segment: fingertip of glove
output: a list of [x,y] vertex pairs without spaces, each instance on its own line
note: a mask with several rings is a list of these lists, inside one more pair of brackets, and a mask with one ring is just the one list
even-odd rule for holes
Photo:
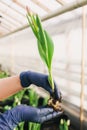
[[31,84],[28,77],[29,77],[29,72],[27,71],[23,72],[21,72],[20,75],[20,82],[23,88],[27,87]]

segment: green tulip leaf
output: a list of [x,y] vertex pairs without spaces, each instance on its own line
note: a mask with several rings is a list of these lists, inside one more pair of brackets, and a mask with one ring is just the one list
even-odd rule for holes
[[51,68],[52,61],[54,50],[54,45],[52,39],[47,32],[48,31],[44,31],[45,33],[47,44],[48,53],[48,57],[49,63],[48,61],[49,65],[49,68]]
[[54,85],[52,73],[52,61],[54,50],[54,45],[52,39],[48,33],[47,34],[47,30],[46,32],[42,26],[41,21],[38,15],[35,15],[28,12],[27,16],[28,22],[30,26],[31,27],[33,32],[37,39],[37,44],[39,53],[41,58],[46,65],[48,69],[49,77],[48,75],[48,80],[50,84],[50,85],[54,91]]

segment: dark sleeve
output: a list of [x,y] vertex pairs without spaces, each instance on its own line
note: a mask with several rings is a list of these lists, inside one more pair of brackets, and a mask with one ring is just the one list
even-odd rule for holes
[[10,110],[6,111],[6,112],[2,114],[1,112],[0,115],[0,130],[13,130],[13,127],[14,129],[17,124],[16,122],[16,124],[12,122],[15,122],[13,121],[12,120],[9,116],[9,114]]

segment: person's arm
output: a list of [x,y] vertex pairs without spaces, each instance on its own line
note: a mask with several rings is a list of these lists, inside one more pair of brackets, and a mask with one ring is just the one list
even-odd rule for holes
[[40,106],[40,108],[36,108],[31,106],[23,105],[19,105],[12,109],[7,111],[4,113],[0,115],[0,130],[12,130],[21,122],[25,121],[37,123],[42,123],[46,121],[48,121],[52,119],[54,120],[54,118],[58,118],[64,113],[61,111],[55,111],[51,108],[47,107],[46,106],[41,108]]
[[12,95],[23,89],[23,87],[21,85],[19,76],[11,76],[13,77],[9,77],[1,79],[0,80],[0,100],[3,100]]
[[60,100],[61,100],[61,94],[56,84],[54,86],[54,92],[53,92],[51,87],[48,81],[48,75],[47,75],[40,73],[28,71],[27,71],[20,73],[20,74],[19,76],[15,76],[2,79],[0,79],[0,100],[2,100],[16,93],[24,88],[28,87],[32,84],[37,85],[35,86],[41,87],[49,92],[52,97],[54,94],[55,98],[55,99]]
[[[13,130],[13,128],[17,126],[20,123],[18,122],[26,121],[42,123],[45,121],[49,120],[53,118],[58,117],[64,112],[60,111],[54,111],[53,108],[46,107],[40,108],[36,108],[24,105],[21,105],[9,110],[2,114],[0,114],[0,130],[5,130],[3,129],[9,130]],[[19,76],[15,76],[2,79],[0,79],[0,98],[1,100],[6,98],[11,95],[31,85],[32,84],[36,85],[45,89],[51,94],[52,94],[52,90],[49,84],[48,80],[48,76],[44,74],[39,73],[35,72],[27,71],[26,72],[22,72]],[[61,99],[60,92],[55,83],[55,89],[54,93],[56,98],[59,99]]]

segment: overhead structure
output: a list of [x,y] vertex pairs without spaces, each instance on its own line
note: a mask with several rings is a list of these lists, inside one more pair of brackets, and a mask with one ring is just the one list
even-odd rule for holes
[[[24,0],[26,1],[22,0],[21,1],[19,0],[0,0],[0,37],[3,37],[13,33],[19,30],[21,30],[27,27],[28,25],[27,26],[26,13],[26,6],[30,6],[28,7],[34,12],[38,14],[42,19],[42,20],[46,20],[53,17],[57,16],[64,13],[75,9],[87,4],[87,0],[65,0],[67,1],[63,0],[50,0],[50,3],[49,0],[39,1],[41,0]],[[80,12],[76,10],[76,11],[75,15],[79,13]]]

